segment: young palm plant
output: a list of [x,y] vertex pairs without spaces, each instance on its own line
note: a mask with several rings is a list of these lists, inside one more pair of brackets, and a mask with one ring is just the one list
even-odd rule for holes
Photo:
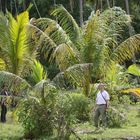
[[5,66],[5,70],[20,76],[22,76],[28,72],[31,61],[33,57],[34,59],[34,53],[31,52],[29,47],[27,43],[27,32],[26,27],[29,22],[29,16],[27,11],[26,11],[17,16],[16,19],[10,14],[6,15],[9,17],[7,18],[2,14],[0,14],[0,21],[1,19],[0,25],[0,29],[1,33],[0,38],[0,57],[2,61],[3,59],[3,63]]
[[120,8],[115,7],[105,11],[101,14],[98,10],[95,14],[91,13],[88,21],[86,21],[82,28],[79,27],[73,18],[64,7],[60,6],[56,6],[51,14],[58,20],[56,21],[49,19],[42,19],[42,18],[32,21],[30,26],[32,30],[32,39],[34,40],[34,44],[38,45],[39,52],[43,53],[49,60],[54,58],[59,67],[61,72],[63,72],[71,78],[77,83],[84,88],[85,94],[88,95],[89,93],[89,87],[91,76],[94,77],[95,81],[100,79],[104,80],[106,76],[107,72],[111,67],[112,63],[123,63],[126,59],[130,59],[134,54],[134,53],[140,49],[139,44],[140,46],[140,35],[135,35],[131,37],[124,41],[121,39],[121,35],[124,26],[127,26],[127,23],[130,22],[130,17]]

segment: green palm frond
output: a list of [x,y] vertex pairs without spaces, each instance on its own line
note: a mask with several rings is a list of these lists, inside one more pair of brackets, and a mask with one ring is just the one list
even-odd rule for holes
[[0,70],[5,70],[5,61],[4,63],[3,59],[0,58]]
[[12,44],[9,46],[8,51],[9,53],[8,54],[12,65],[13,71],[10,72],[17,74],[20,74],[21,70],[22,72],[23,67],[22,63],[24,62],[24,58],[25,56],[23,55],[26,55],[27,58],[28,50],[26,42],[27,41],[26,34],[26,29],[25,27],[29,21],[28,12],[25,12],[17,16],[17,20],[15,20],[11,15],[10,18],[10,32],[11,40]]
[[65,43],[61,44],[58,46],[57,47],[53,53],[52,55],[52,59],[54,59],[55,57],[56,62],[58,65],[61,71],[64,71],[65,70],[70,66],[77,62],[76,55],[76,54],[73,48],[67,44],[63,44]]
[[32,69],[32,76],[31,76],[33,79],[35,83],[37,83],[41,81],[41,80],[45,80],[47,77],[47,73],[45,72],[43,67],[39,61],[35,60],[34,61]]
[[30,28],[29,38],[31,41],[29,41],[29,44],[33,46],[40,54],[41,55],[45,56],[43,57],[47,59],[50,52],[56,48],[57,46],[57,45],[49,36],[49,35],[42,30],[36,26],[31,24],[29,24],[28,27],[29,30]]
[[54,9],[51,13],[51,15],[55,16],[56,18],[59,22],[58,22],[59,24],[66,32],[69,36],[72,41],[77,42],[75,41],[79,40],[80,36],[80,29],[78,25],[74,19],[65,8],[61,5],[56,5]]
[[0,48],[3,46],[5,46],[6,42],[9,42],[9,28],[8,30],[9,23],[8,19],[7,19],[5,15],[4,17],[4,14],[0,12]]
[[110,58],[115,61],[120,63],[124,61],[125,60],[127,60],[133,57],[135,55],[133,54],[140,50],[140,34],[135,34],[137,35],[131,36],[131,37],[127,39],[123,42],[114,50],[113,51],[112,56],[111,54]]
[[33,90],[37,92],[41,92],[43,89],[43,87],[48,88],[48,87],[52,88],[56,88],[55,87],[49,80],[42,80],[36,84],[33,88]]
[[103,40],[101,39],[105,38],[106,33],[107,29],[107,25],[105,21],[105,19],[101,18],[99,11],[97,11],[94,15],[93,11],[90,16],[88,21],[86,21],[86,23],[83,27],[83,35],[86,43],[91,43],[89,42],[95,43],[93,42],[97,43],[101,43]]
[[66,78],[66,74],[65,76],[64,72],[60,72],[52,79],[52,83],[54,83],[56,87],[61,88],[68,87],[66,85],[66,81],[70,81],[67,79]]
[[1,89],[3,84],[7,87],[10,94],[14,93],[18,94],[16,95],[18,96],[26,94],[27,91],[31,86],[28,84],[29,83],[20,77],[12,73],[11,73],[4,71],[0,71],[0,87]]
[[[76,59],[78,58],[77,53],[78,52],[76,48],[70,39],[62,28],[54,21],[50,19],[44,18],[45,19],[40,18],[42,19],[35,20],[31,23],[34,25],[29,25],[30,29],[32,28],[33,29],[32,32],[34,34],[36,34],[36,30],[39,35],[40,36],[33,36],[37,43],[37,45],[41,47],[40,51],[42,52],[40,53],[45,53],[44,56],[46,58],[47,58],[51,61],[55,59],[61,71],[64,71],[66,68],[74,63],[78,62],[77,61]],[[48,58],[48,54],[51,57],[49,58]]]
[[64,43],[69,42],[73,43],[71,42],[69,37],[66,33],[56,21],[48,18],[40,18],[38,19],[33,21],[33,25],[37,26],[39,29],[46,33],[49,37],[53,39],[54,42],[58,45]]
[[75,83],[79,86],[81,86],[85,83],[83,82],[90,81],[91,76],[90,78],[90,76],[93,64],[92,66],[92,63],[87,63],[83,64],[76,64],[72,66],[67,69],[66,70],[65,72],[61,72],[54,77],[52,81],[54,83],[57,85],[61,85],[57,87],[65,86],[66,81],[65,83],[65,81],[66,79],[70,81],[68,82],[72,81],[70,82]]
[[65,73],[66,73],[67,76],[73,79],[74,82],[77,83],[78,86],[81,86],[88,81],[89,83],[91,76],[91,70],[93,65],[91,64],[93,63],[87,63],[83,64],[76,64],[68,68]]
[[57,75],[56,76],[53,80],[52,80],[55,85],[60,88],[67,88],[69,87],[65,84],[68,84],[72,86],[74,85],[74,86],[76,85],[80,87],[83,87],[83,91],[86,96],[88,96],[90,91],[90,90],[91,74],[93,65],[91,64],[93,63],[86,63],[82,64],[76,64],[66,69],[65,72],[62,72]]
[[41,98],[41,101],[46,102],[45,100],[48,96],[50,94],[53,92],[53,93],[56,92],[57,89],[56,88],[50,81],[46,80],[41,80],[40,82],[36,84],[33,88],[33,92],[34,90],[33,95],[35,95],[37,97],[39,98],[37,99]]
[[85,63],[93,63],[93,71],[92,75],[96,78],[97,77],[102,76],[102,71],[104,71],[104,62],[110,51],[110,48],[107,46],[108,42],[112,42],[112,38],[108,37],[107,33],[108,29],[108,26],[106,21],[104,17],[103,19],[102,16],[98,10],[95,14],[93,13],[91,13],[91,15],[89,19],[83,27],[83,34],[85,46],[84,46],[82,51],[83,57]]
[[108,32],[108,33],[110,36],[111,37],[118,37],[120,38],[124,28],[122,27],[126,27],[131,21],[131,19],[130,15],[127,15],[125,11],[122,8],[118,7],[113,7],[110,9],[108,9],[104,11],[101,15],[106,21],[109,27]]
[[[0,54],[5,63],[6,67],[6,70],[15,74],[20,75],[22,75],[27,74],[30,66],[29,65],[31,62],[31,58],[34,57],[34,53],[33,52],[31,53],[28,47],[27,40],[27,33],[26,26],[29,21],[29,19],[28,12],[26,11],[17,16],[16,19],[9,13],[7,16],[8,16],[8,20],[5,15],[4,18],[4,22],[1,22],[0,25],[1,35],[3,36],[0,36],[0,42],[2,42],[0,46],[1,52],[0,50]],[[5,29],[1,29],[2,26]]]

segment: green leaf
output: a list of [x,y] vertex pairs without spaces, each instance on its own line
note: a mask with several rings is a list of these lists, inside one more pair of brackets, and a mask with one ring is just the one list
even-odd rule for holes
[[41,81],[41,80],[45,80],[47,77],[47,73],[45,72],[43,67],[39,61],[35,60],[34,59],[34,63],[32,69],[32,77],[35,83],[37,83]]
[[140,76],[140,65],[136,64],[132,64],[134,65],[129,66],[127,72],[134,75],[139,76]]

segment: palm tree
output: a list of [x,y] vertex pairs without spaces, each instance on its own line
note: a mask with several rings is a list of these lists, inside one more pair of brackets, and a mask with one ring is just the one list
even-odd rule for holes
[[34,51],[30,48],[28,43],[27,42],[27,24],[29,23],[29,19],[28,12],[24,12],[19,15],[18,15],[16,19],[11,16],[13,15],[9,14],[8,15],[8,19],[2,14],[0,14],[0,21],[1,19],[0,26],[0,33],[1,31],[0,40],[0,57],[2,61],[3,59],[3,63],[5,66],[5,70],[20,76],[25,74],[29,71],[29,67],[32,62],[32,58],[34,58]]
[[[130,17],[120,8],[114,8],[107,10],[102,13],[98,11],[94,15],[92,12],[89,19],[82,28],[79,27],[73,18],[63,6],[57,6],[51,14],[57,18],[58,24],[55,20],[41,18],[34,21],[30,26],[33,30],[31,31],[35,34],[38,30],[38,36],[34,36],[37,44],[41,52],[45,53],[44,56],[52,56],[49,58],[55,58],[56,62],[59,66],[60,70],[68,75],[78,83],[83,86],[86,92],[84,93],[87,95],[89,94],[89,90],[88,90],[90,82],[91,75],[97,80],[100,79],[105,79],[107,70],[111,67],[112,63],[121,63],[125,60],[131,58],[135,52],[139,50],[140,40],[140,34],[132,36],[123,42],[120,37],[123,28],[126,24],[130,22]],[[83,69],[90,70],[87,72]],[[90,76],[86,76],[89,72]],[[92,70],[90,69],[92,65]]]

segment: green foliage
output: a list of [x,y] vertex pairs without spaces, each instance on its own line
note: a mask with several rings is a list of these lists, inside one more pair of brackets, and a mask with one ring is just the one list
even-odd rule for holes
[[16,75],[5,71],[0,71],[0,87],[1,89],[4,84],[7,88],[10,94],[11,95],[16,94],[13,96],[21,96],[26,95],[27,92],[30,87],[30,86],[27,81]]
[[89,102],[88,98],[84,95],[80,93],[73,93],[70,95],[72,99],[71,105],[72,103],[73,108],[73,112],[75,112],[76,118],[80,121],[85,121],[89,120],[89,113],[90,111]]
[[[54,135],[54,130],[57,130],[57,137],[61,139],[68,139],[72,132],[71,133],[71,128],[72,124],[74,124],[78,121],[84,121],[89,119],[89,105],[88,98],[83,95],[80,93],[66,93],[58,92],[55,88],[55,87],[50,85],[44,82],[44,86],[43,91],[36,90],[36,93],[32,92],[31,91],[30,96],[29,96],[22,101],[18,107],[18,109],[17,113],[19,122],[21,122],[25,131],[25,134],[26,138],[38,138],[41,136],[47,136]],[[42,85],[41,83],[36,85],[35,90],[38,86],[38,88]]]
[[40,55],[40,59],[42,60],[54,62],[53,60],[55,59],[57,64],[58,65],[60,70],[63,71],[68,67],[77,61],[76,58],[76,52],[75,54],[76,49],[72,41],[71,41],[69,36],[66,32],[56,21],[46,18],[41,18],[36,20],[34,19],[32,20],[30,25],[29,26],[30,31],[31,29],[30,39],[33,43],[33,45],[38,47],[38,51]]
[[2,21],[0,24],[1,35],[0,36],[0,54],[1,60],[2,58],[5,64],[5,69],[8,71],[18,75],[22,75],[27,74],[29,69],[31,60],[34,55],[33,51],[32,54],[29,50],[27,42],[27,34],[26,25],[28,24],[29,20],[29,16],[27,10],[16,17],[16,19],[10,14],[8,14],[8,18],[5,16],[1,14]]
[[121,127],[125,124],[126,124],[127,121],[126,110],[125,110],[118,105],[117,110],[115,105],[115,109],[114,107],[109,108],[108,112],[107,113],[107,117],[108,127]]
[[5,63],[0,57],[0,70],[4,70],[5,68]]
[[77,120],[82,121],[88,120],[89,118],[89,103],[88,98],[84,95],[80,93],[65,93],[59,96],[63,96],[63,98],[64,99],[60,98],[62,101],[60,102],[64,104],[60,104],[62,108],[61,107],[61,112],[63,109],[64,115],[68,115],[67,117],[69,117],[69,115],[74,115],[75,116]]
[[129,82],[130,79],[130,75],[129,75],[124,67],[120,65],[113,63],[112,62],[112,67],[110,68],[106,74],[105,81],[107,83],[107,87],[110,93],[110,94],[114,94],[115,93],[116,95],[116,91],[114,90],[120,90],[124,88],[130,87],[132,83]]
[[139,76],[140,76],[140,66],[135,64],[134,64],[130,66],[129,65],[127,72],[134,75]]
[[59,93],[58,99],[56,105],[57,111],[56,120],[58,136],[57,136],[58,138],[63,140],[68,139],[72,132],[71,129],[72,124],[74,124],[78,121],[84,121],[89,119],[89,105],[88,98],[83,95],[80,93],[61,93],[60,95]]
[[56,17],[59,21],[59,25],[64,29],[70,38],[73,42],[78,40],[80,36],[80,29],[78,25],[75,20],[71,15],[64,7],[60,5],[61,6],[56,6],[51,14],[52,15]]
[[33,64],[31,77],[33,80],[35,84],[36,84],[42,80],[46,80],[47,76],[46,72],[45,72],[43,67],[39,61],[35,60],[34,60]]
[[[42,96],[42,95],[43,94],[38,95],[38,97],[35,96],[35,93],[31,93],[32,96],[28,96],[28,98],[25,98],[20,104],[17,111],[18,118],[19,122],[21,122],[25,131],[25,137],[28,138],[39,138],[39,137],[44,135],[49,136],[53,134],[54,122],[55,118],[54,120],[55,115],[54,114],[55,104],[56,92],[53,90],[51,90],[52,88],[48,91],[50,92],[46,92],[47,96],[46,94],[47,97]],[[39,92],[37,93],[39,94]]]

